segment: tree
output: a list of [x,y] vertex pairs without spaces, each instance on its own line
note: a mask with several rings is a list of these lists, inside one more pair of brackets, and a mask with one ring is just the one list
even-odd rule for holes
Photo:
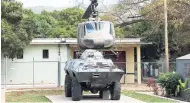
[[2,35],[1,39],[2,41],[2,52],[3,56],[7,56],[10,58],[14,58],[18,55],[20,55],[23,53],[23,49],[27,46],[32,38],[46,38],[50,37],[54,38],[61,37],[68,38],[72,37],[76,37],[77,31],[77,25],[83,21],[82,18],[83,12],[84,11],[79,8],[75,7],[74,8],[70,8],[59,11],[48,12],[46,11],[42,11],[41,14],[36,14],[31,11],[33,10],[27,9],[23,9],[22,4],[19,2],[11,2],[8,0],[6,0],[2,2],[2,13],[1,18],[2,16],[2,21],[1,26],[2,24],[2,31],[1,29]]
[[[118,4],[117,4],[113,7],[109,9],[107,9],[111,11],[106,13],[106,15],[112,15],[106,20],[110,20],[113,21],[116,25],[116,27],[122,29],[124,36],[125,37],[129,38],[140,37],[145,42],[152,42],[153,44],[153,48],[156,48],[155,53],[155,58],[159,59],[159,57],[163,54],[164,50],[164,15],[164,4],[163,0],[152,0],[152,2],[149,1],[151,0],[120,0]],[[184,54],[190,52],[190,50],[186,49],[186,52],[184,52],[184,48],[189,48],[189,41],[190,37],[189,28],[190,4],[190,0],[168,0],[168,22],[169,24],[168,29],[170,58],[171,60],[176,58],[176,56],[179,56]],[[149,49],[150,46],[143,46],[142,50],[143,49],[145,48]],[[180,52],[183,51],[183,53]]]
[[[189,26],[190,10],[189,12],[190,6],[190,0],[168,0],[168,23],[169,27],[168,28],[169,46],[169,52],[171,56],[170,58],[171,60],[178,56],[185,54],[183,53],[188,53],[190,50],[188,50],[185,52],[181,53],[181,50],[185,47],[190,47],[188,42],[190,38]],[[157,30],[163,31],[164,21],[164,14],[163,9],[164,11],[163,2],[164,4],[163,0],[157,0],[148,5],[142,10],[142,14],[147,14],[143,17],[149,20],[153,23],[157,25]],[[161,36],[163,36],[163,32],[160,32]],[[164,47],[164,44],[163,45]]]
[[134,23],[143,22],[141,21],[146,21],[146,19],[144,19],[142,13],[141,15],[141,10],[144,6],[148,4],[150,0],[119,0],[118,4],[111,6],[113,7],[107,7],[105,4],[104,6],[106,9],[106,13],[113,16],[115,18],[114,21],[117,27],[118,26],[126,26],[130,25]]
[[22,24],[23,18],[23,12],[22,4],[18,2],[14,2],[4,1],[2,3],[2,14],[1,16],[2,20],[1,24],[2,28],[1,31],[2,37],[1,35],[2,47],[2,55],[4,56],[8,56],[9,58],[13,58],[22,53],[23,48],[28,44],[31,39],[31,35],[28,35],[25,29],[23,27],[25,26]]
[[48,35],[51,37],[65,37],[63,38],[76,37],[77,35],[77,25],[82,22],[83,22],[82,17],[84,11],[81,9],[74,7],[75,8],[70,8],[63,10],[59,11],[55,11],[48,13],[57,21],[56,26],[53,26],[49,31]]

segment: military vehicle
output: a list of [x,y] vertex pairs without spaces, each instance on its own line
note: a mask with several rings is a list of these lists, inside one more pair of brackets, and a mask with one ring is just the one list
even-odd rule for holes
[[97,5],[97,0],[91,0],[91,3],[83,16],[83,19],[91,17],[95,20],[84,21],[86,22],[84,22],[79,24],[78,27],[78,41],[77,39],[80,49],[81,47],[81,52],[77,54],[80,54],[78,58],[67,61],[64,69],[66,74],[65,81],[65,96],[68,97],[72,97],[73,102],[74,101],[78,101],[82,99],[82,95],[83,91],[90,91],[95,94],[99,92],[99,96],[102,98],[105,91],[110,91],[110,94],[111,100],[119,100],[120,98],[120,90],[121,92],[120,84],[120,80],[124,73],[124,71],[116,66],[112,61],[111,59],[105,59],[103,55],[102,54],[101,49],[105,49],[113,47],[115,35],[114,27],[112,23],[108,21],[102,21],[98,19],[97,18],[97,10],[96,12],[95,8]]

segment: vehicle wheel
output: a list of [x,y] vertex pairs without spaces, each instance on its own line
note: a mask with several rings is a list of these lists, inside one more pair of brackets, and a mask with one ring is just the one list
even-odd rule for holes
[[65,89],[64,92],[65,90],[65,96],[67,97],[71,97],[72,93],[71,95],[71,88],[72,80],[70,76],[68,75],[66,75],[65,78],[65,87],[64,85]]
[[99,97],[102,98],[103,98],[103,91],[99,91]]
[[119,100],[120,98],[121,87],[120,82],[114,82],[112,86],[111,87],[110,94],[111,92],[111,100]]
[[73,101],[77,101],[81,100],[82,96],[82,89],[80,84],[77,80],[76,78],[72,78],[72,99]]

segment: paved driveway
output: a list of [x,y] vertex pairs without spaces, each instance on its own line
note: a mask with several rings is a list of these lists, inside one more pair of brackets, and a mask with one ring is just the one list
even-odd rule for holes
[[108,103],[113,102],[117,103],[120,102],[125,103],[123,102],[128,103],[146,103],[141,101],[140,101],[136,99],[126,96],[122,95],[121,96],[120,100],[104,100],[100,98],[99,99],[99,95],[95,95],[91,94],[93,95],[89,94],[91,95],[87,94],[89,95],[83,95],[83,99],[80,101],[72,101],[71,98],[68,98],[63,95],[57,95],[49,96],[45,96],[48,98],[54,103],[63,103],[67,102],[65,103],[70,102],[85,103]]

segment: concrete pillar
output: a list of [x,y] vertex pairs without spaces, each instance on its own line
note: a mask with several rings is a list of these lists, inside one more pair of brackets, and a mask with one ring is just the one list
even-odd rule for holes
[[141,50],[140,46],[137,46],[137,80],[138,84],[141,84]]
[[74,58],[74,52],[73,48],[70,48],[70,54],[71,58]]
[[58,60],[58,87],[61,87],[61,57],[59,55]]
[[127,72],[126,76],[125,83],[134,83],[134,77],[135,79],[134,72],[134,48],[127,48],[126,53],[126,74]]

